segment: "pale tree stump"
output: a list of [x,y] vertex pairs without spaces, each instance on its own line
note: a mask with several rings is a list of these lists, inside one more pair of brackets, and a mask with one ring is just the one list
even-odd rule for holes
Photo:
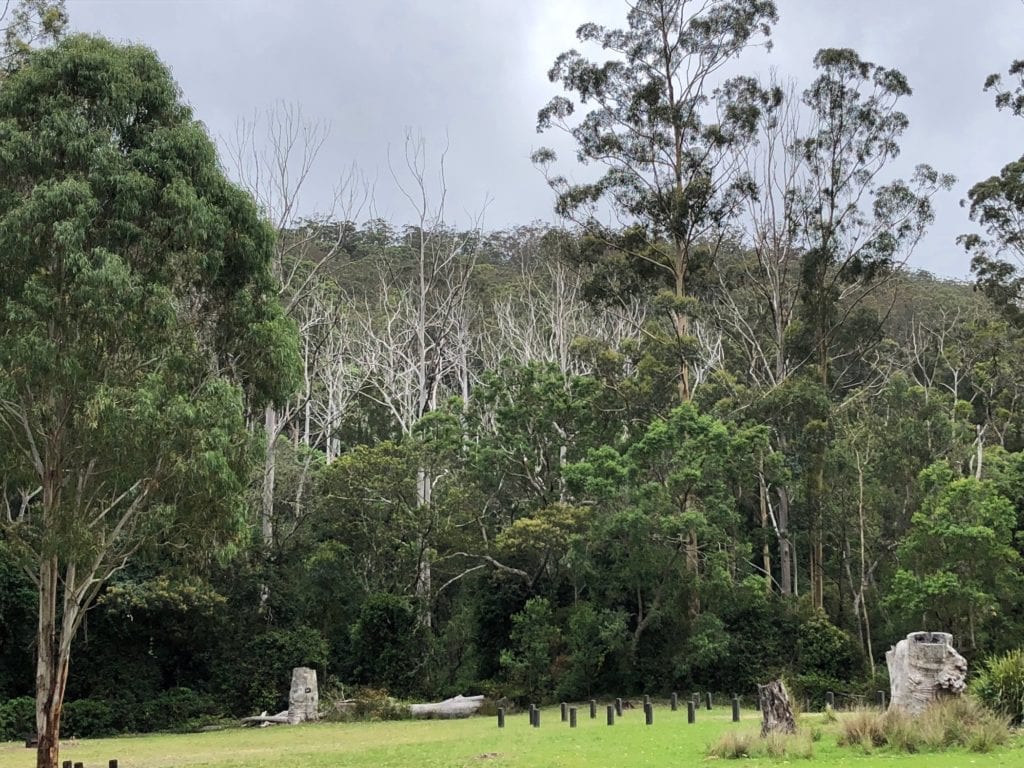
[[776,680],[763,685],[758,685],[759,700],[763,719],[761,731],[762,739],[770,733],[781,733],[792,734],[796,732],[796,724],[788,694],[781,680]]
[[319,720],[319,702],[317,676],[315,670],[305,667],[295,667],[293,671],[289,697],[288,722],[292,724],[311,721]]
[[919,715],[932,701],[945,696],[959,696],[966,688],[967,661],[952,647],[952,634],[940,632],[915,632],[909,634],[886,653],[886,659],[891,687],[890,706],[914,716]]
[[319,720],[319,701],[317,679],[315,670],[304,667],[293,668],[291,685],[289,693],[289,709],[273,715],[269,714],[265,711],[259,715],[248,717],[242,719],[242,724],[258,724],[262,727],[277,724],[295,724]]

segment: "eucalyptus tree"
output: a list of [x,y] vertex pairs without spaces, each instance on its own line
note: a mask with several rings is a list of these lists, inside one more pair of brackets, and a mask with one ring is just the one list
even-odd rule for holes
[[[1024,156],[1003,167],[999,173],[975,184],[968,193],[970,219],[981,225],[987,237],[977,234],[964,235],[959,239],[972,258],[972,268],[982,289],[1016,326],[1024,328],[1024,280],[1020,266],[1024,261]],[[1013,89],[1007,89],[1001,75],[993,74],[986,80],[985,89],[996,91],[996,107],[1017,116],[1024,116],[1024,60],[1016,60],[1010,66],[1008,74],[1017,81]]]
[[249,197],[223,177],[213,143],[183,101],[168,71],[149,49],[78,35],[30,56],[0,86],[0,363],[0,443],[4,534],[23,560],[38,590],[36,713],[39,768],[57,766],[60,720],[73,638],[98,591],[146,541],[190,548],[223,540],[244,525],[245,494],[254,453],[245,424],[245,403],[282,402],[294,388],[298,360],[294,328],[282,314],[270,268],[274,237]]
[[[548,76],[574,98],[556,95],[538,114],[538,131],[559,127],[575,141],[579,162],[604,165],[604,172],[594,181],[577,184],[546,171],[550,184],[557,194],[556,212],[582,225],[595,238],[614,285],[653,282],[667,293],[662,306],[671,319],[678,370],[678,395],[684,402],[692,395],[690,360],[693,344],[691,322],[695,309],[691,279],[698,263],[716,258],[744,198],[753,191],[737,159],[736,148],[752,140],[759,111],[772,99],[750,78],[723,79],[723,69],[751,45],[768,45],[771,28],[777,19],[776,4],[770,0],[638,0],[630,5],[625,29],[610,29],[590,22],[577,29],[579,42],[598,45],[612,57],[604,62],[591,61],[574,49],[559,55]],[[604,205],[627,230],[615,233],[598,222]],[[533,160],[547,169],[557,156],[551,148],[536,151]],[[577,102],[590,109],[581,119],[575,119]]]
[[834,384],[830,371],[837,353],[833,346],[834,338],[872,290],[904,264],[934,218],[931,201],[935,194],[951,187],[955,178],[918,164],[910,180],[885,181],[884,175],[900,152],[899,140],[909,126],[909,119],[899,108],[901,101],[913,93],[903,73],[865,61],[852,49],[821,49],[813,60],[819,75],[803,93],[802,100],[810,119],[809,131],[795,144],[805,168],[797,214],[801,231],[801,314],[813,334],[811,358],[816,363],[820,380],[826,388]]
[[0,35],[2,35],[2,49],[0,49],[0,68],[9,70],[19,65],[34,47],[55,42],[64,35],[68,22],[65,0],[5,0],[0,11]]
[[[800,314],[809,331],[811,350],[807,356],[816,364],[819,383],[827,391],[836,384],[831,371],[839,355],[836,342],[841,331],[856,330],[864,318],[856,319],[867,297],[877,290],[906,260],[934,218],[931,200],[936,193],[951,186],[954,178],[918,164],[910,181],[897,180],[885,182],[883,175],[900,151],[899,140],[910,124],[906,115],[899,109],[900,101],[912,94],[904,74],[863,60],[851,49],[821,49],[813,60],[819,75],[804,92],[802,101],[810,117],[810,130],[795,145],[805,166],[805,177],[798,193],[802,253],[800,268]],[[826,494],[823,453],[812,459],[806,501],[810,519],[810,562],[812,602],[820,607],[823,603],[824,547],[822,536],[822,507]],[[822,450],[827,445],[829,430],[826,421],[820,425]]]

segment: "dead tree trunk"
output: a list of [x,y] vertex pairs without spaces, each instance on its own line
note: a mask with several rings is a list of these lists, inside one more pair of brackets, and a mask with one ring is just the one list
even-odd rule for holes
[[796,732],[795,720],[787,692],[781,680],[777,680],[763,685],[758,685],[759,700],[763,718],[761,736],[766,738],[769,733],[781,733],[792,734]]

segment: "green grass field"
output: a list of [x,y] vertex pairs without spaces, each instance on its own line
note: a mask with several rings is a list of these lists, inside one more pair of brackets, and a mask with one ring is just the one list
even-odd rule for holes
[[[655,708],[654,724],[646,727],[642,710],[627,712],[613,727],[606,726],[603,706],[593,721],[583,707],[577,730],[561,722],[557,708],[542,711],[541,729],[530,728],[525,714],[508,717],[505,729],[499,730],[491,717],[454,720],[348,723],[230,730],[188,735],[157,735],[81,741],[64,745],[60,759],[83,763],[88,768],[106,768],[109,758],[118,758],[121,768],[158,768],[174,766],[215,766],[219,768],[293,768],[409,766],[415,768],[490,766],[497,768],[569,768],[670,766],[680,768],[719,763],[746,767],[791,764],[822,766],[894,766],[898,768],[986,768],[991,765],[1024,768],[1024,736],[1017,734],[1009,745],[984,755],[963,751],[908,755],[879,750],[869,754],[836,745],[836,725],[823,725],[819,715],[804,716],[800,725],[822,729],[812,760],[785,758],[722,760],[706,757],[706,748],[728,729],[758,730],[757,712],[744,710],[742,723],[732,724],[727,708],[699,712],[697,724],[687,725],[685,709],[674,713],[665,706]],[[0,768],[29,768],[34,765],[34,751],[12,743],[0,744]]]

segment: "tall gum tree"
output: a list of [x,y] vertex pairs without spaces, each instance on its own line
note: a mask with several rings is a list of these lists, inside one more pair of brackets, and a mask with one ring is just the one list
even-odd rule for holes
[[[678,393],[681,403],[692,398],[692,364],[698,344],[691,321],[697,307],[689,280],[697,259],[714,262],[745,199],[754,191],[736,149],[754,140],[760,111],[771,106],[773,96],[750,77],[723,78],[722,70],[751,45],[769,46],[771,27],[777,20],[777,8],[772,0],[638,0],[630,5],[626,29],[609,29],[590,22],[576,30],[581,43],[597,44],[613,57],[599,64],[573,49],[559,55],[547,76],[576,99],[556,95],[538,114],[538,132],[558,127],[574,139],[579,163],[604,165],[606,170],[595,182],[578,184],[544,170],[557,197],[556,212],[582,225],[585,231],[640,272],[646,272],[665,287],[658,304],[669,315],[678,363]],[[614,234],[598,222],[602,204],[609,207],[625,230]],[[693,527],[687,553],[688,568],[697,576],[699,543]],[[532,159],[546,169],[557,159],[552,149],[540,149]],[[591,108],[581,119],[575,119],[576,101]]]
[[[795,192],[801,245],[799,314],[808,328],[812,349],[808,356],[816,365],[820,384],[827,393],[834,389],[833,368],[838,356],[836,339],[868,297],[897,273],[934,219],[931,201],[935,194],[952,186],[954,178],[918,164],[910,180],[884,181],[885,173],[900,152],[899,141],[910,122],[898,105],[913,93],[903,73],[862,60],[852,49],[821,49],[813,60],[819,75],[804,92],[801,100],[808,114],[809,130],[793,147],[803,165],[801,181]],[[829,425],[825,421],[815,427],[821,451],[810,455],[806,500],[809,515],[811,596],[815,607],[823,607],[824,557],[822,509],[827,490],[824,473],[824,455],[830,439]]]
[[[713,261],[743,200],[752,191],[735,149],[754,138],[758,113],[772,98],[750,77],[722,78],[722,69],[752,45],[769,45],[770,28],[778,18],[775,3],[768,0],[640,0],[630,5],[626,29],[609,29],[590,22],[579,27],[576,34],[581,43],[596,44],[613,57],[604,62],[593,62],[574,49],[559,55],[547,76],[575,98],[556,96],[538,113],[538,132],[557,127],[573,138],[579,163],[605,165],[606,171],[592,183],[572,184],[564,177],[545,172],[557,195],[556,212],[574,221],[641,270],[656,276],[665,285],[668,301],[661,302],[670,317],[679,356],[678,391],[682,402],[692,395],[691,365],[693,298],[689,280],[698,252]],[[626,229],[626,236],[617,236],[598,223],[603,203]],[[536,151],[534,161],[546,168],[557,158],[551,149]],[[575,120],[576,102],[589,107],[587,114]]]
[[[968,199],[960,204],[969,206],[970,219],[982,227],[986,236],[976,233],[960,236],[959,241],[972,257],[972,270],[976,276],[978,285],[1008,319],[1018,328],[1024,328],[1024,274],[1021,269],[1024,264],[1024,155],[1003,167],[998,174],[976,183],[968,192]],[[985,90],[994,92],[996,108],[1024,118],[1024,59],[1012,62],[1008,74],[1015,85],[1009,89],[1001,74],[990,74],[985,83]]]
[[270,270],[274,236],[249,196],[224,179],[212,141],[184,103],[169,73],[150,49],[76,35],[47,50],[33,53],[0,84],[0,340],[0,501],[0,525],[38,589],[36,712],[39,768],[58,766],[60,720],[73,640],[87,610],[104,584],[145,542],[196,548],[226,540],[244,525],[245,496],[256,456],[245,422],[246,403],[282,402],[298,383],[298,358],[294,327],[284,317]]

